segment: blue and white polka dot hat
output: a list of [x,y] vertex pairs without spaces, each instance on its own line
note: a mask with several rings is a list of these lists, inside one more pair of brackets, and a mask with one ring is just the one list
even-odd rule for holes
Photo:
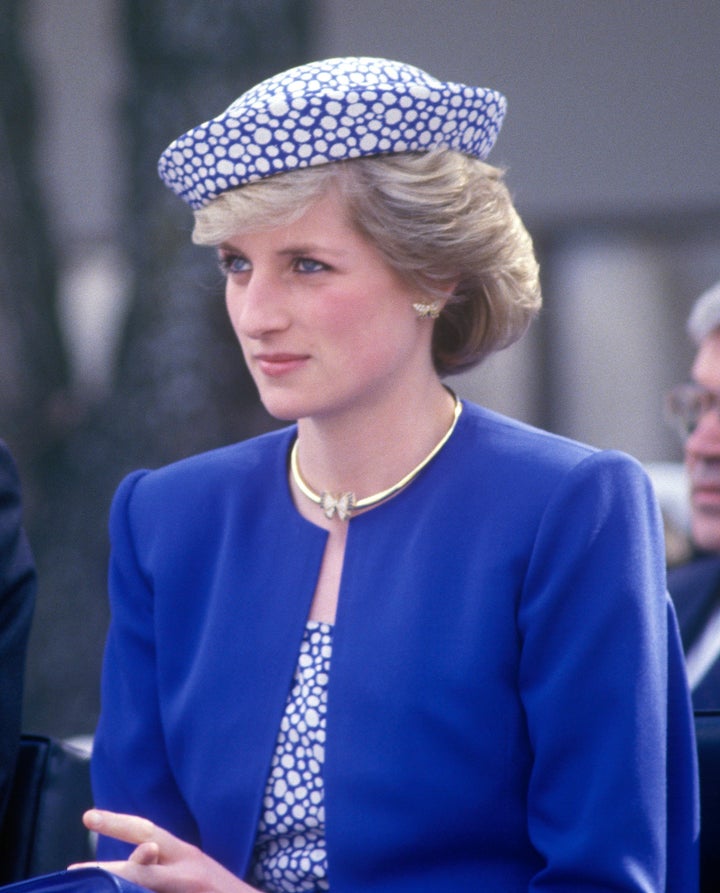
[[175,140],[161,156],[158,167],[161,180],[195,210],[203,206],[222,193],[248,183],[299,168],[364,156],[421,151],[441,145],[485,160],[497,137],[507,105],[504,96],[494,90],[438,80],[414,66],[378,58],[349,57],[313,62],[273,76],[239,96],[220,116],[197,126]]

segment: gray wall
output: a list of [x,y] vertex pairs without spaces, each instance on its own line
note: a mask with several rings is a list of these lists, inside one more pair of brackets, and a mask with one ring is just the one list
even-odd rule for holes
[[718,130],[720,123],[720,3],[713,0],[463,0],[318,0],[315,32],[318,55],[378,55],[401,59],[427,69],[438,77],[491,86],[507,94],[510,111],[493,159],[508,168],[518,202],[528,217],[544,220],[567,214],[653,210],[664,212],[693,205],[720,204]]

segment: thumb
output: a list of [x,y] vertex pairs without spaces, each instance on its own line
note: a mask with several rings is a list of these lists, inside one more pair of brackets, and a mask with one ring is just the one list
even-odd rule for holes
[[128,861],[143,865],[153,865],[159,863],[160,855],[160,850],[158,845],[154,840],[142,843],[136,847],[129,857]]

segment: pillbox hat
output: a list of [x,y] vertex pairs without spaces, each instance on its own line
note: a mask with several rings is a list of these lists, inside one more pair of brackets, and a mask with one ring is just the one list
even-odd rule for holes
[[497,137],[506,109],[505,97],[494,90],[438,80],[420,69],[404,63],[369,57],[344,57],[314,62],[277,74],[245,92],[221,114],[178,137],[161,155],[158,167],[161,180],[195,210],[203,206],[222,193],[254,181],[300,168],[365,156],[423,151],[442,146],[485,160]]

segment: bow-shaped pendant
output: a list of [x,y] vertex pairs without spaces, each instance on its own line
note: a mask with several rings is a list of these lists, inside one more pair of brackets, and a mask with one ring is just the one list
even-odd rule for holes
[[341,521],[347,520],[351,517],[353,508],[355,504],[355,494],[352,492],[346,492],[336,496],[325,491],[321,495],[320,504],[327,519],[332,519],[336,512],[338,517]]

